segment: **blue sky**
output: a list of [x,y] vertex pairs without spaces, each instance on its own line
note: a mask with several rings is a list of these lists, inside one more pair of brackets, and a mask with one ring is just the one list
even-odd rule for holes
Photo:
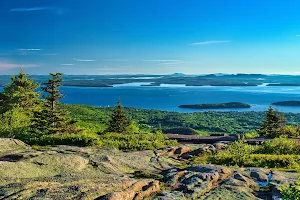
[[191,74],[222,73],[268,73],[300,74],[300,0],[253,0],[249,1],[233,0],[136,0],[0,0],[0,74],[13,74],[18,72],[21,67],[31,74],[45,74],[58,71],[68,74],[165,74],[177,72]]

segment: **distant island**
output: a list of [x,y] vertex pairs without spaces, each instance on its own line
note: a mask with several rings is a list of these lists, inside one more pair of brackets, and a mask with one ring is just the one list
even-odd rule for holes
[[300,106],[300,101],[279,101],[281,102],[276,102],[272,103],[272,105],[283,106]]
[[232,108],[251,108],[251,105],[245,103],[237,102],[231,102],[227,103],[223,103],[207,104],[196,104],[184,105],[180,105],[179,108],[197,109],[215,109]]
[[295,83],[288,84],[290,83],[283,84],[285,83],[279,83],[277,84],[267,84],[267,86],[300,86],[300,84],[295,84],[297,83],[293,84]]

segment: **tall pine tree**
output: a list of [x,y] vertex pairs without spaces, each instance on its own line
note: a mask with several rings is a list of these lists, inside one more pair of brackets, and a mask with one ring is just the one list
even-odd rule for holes
[[118,98],[117,106],[115,108],[111,116],[111,120],[109,121],[109,125],[107,131],[112,132],[122,133],[126,131],[126,130],[130,125],[130,121],[126,115],[125,110],[124,111],[122,104],[121,106],[120,98]]
[[1,114],[5,113],[5,112],[10,110],[15,107],[19,107],[23,109],[24,109],[25,112],[29,114],[33,109],[37,108],[40,101],[39,97],[40,93],[35,91],[39,86],[40,85],[32,80],[34,79],[28,78],[29,75],[24,72],[22,68],[18,75],[14,76],[11,77],[11,83],[6,86],[0,96],[0,110]]
[[43,96],[44,99],[42,109],[34,113],[34,117],[32,121],[32,131],[41,134],[52,134],[76,132],[75,128],[73,128],[71,120],[68,117],[66,111],[61,109],[58,105],[60,100],[64,97],[59,89],[62,84],[63,79],[61,77],[62,73],[51,74],[51,78],[44,84],[45,86],[41,89],[46,93]]

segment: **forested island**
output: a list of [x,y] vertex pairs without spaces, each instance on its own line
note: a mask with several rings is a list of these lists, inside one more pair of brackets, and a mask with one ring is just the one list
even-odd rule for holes
[[251,108],[251,105],[245,103],[237,102],[227,102],[229,103],[224,103],[206,104],[196,104],[184,105],[180,105],[179,108],[197,109],[216,109],[233,108]]
[[300,106],[300,101],[279,101],[281,102],[276,102],[272,103],[272,105],[283,106]]

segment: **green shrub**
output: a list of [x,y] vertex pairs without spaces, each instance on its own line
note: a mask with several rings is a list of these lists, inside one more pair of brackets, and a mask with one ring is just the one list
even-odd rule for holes
[[288,139],[284,137],[279,137],[281,138],[276,138],[271,141],[264,142],[260,148],[258,149],[257,153],[268,154],[275,154],[279,155],[283,154],[299,154],[300,152],[300,147],[299,142],[295,141],[297,140]]
[[296,155],[277,155],[259,154],[251,154],[249,159],[250,161],[250,165],[246,166],[260,167],[275,168],[299,168],[300,160],[300,156]]
[[217,154],[216,155],[209,158],[209,159],[212,163],[219,164],[229,165],[233,166],[236,165],[240,166],[244,166],[248,165],[249,159],[251,153],[254,152],[255,148],[254,146],[249,145],[245,142],[241,140],[242,141],[238,141],[234,142],[225,149],[225,151],[222,151]]
[[246,139],[250,139],[259,137],[260,135],[255,131],[251,132],[245,134]]
[[227,151],[226,153],[223,152],[208,158],[208,161],[214,164],[225,165],[229,166],[250,167],[260,167],[265,168],[263,167],[272,168],[291,168],[295,169],[300,167],[300,156],[294,155],[278,155],[256,154],[251,154],[237,160],[236,158],[238,157],[230,155]]
[[160,132],[154,133],[142,132],[138,132],[140,133],[123,134],[125,133],[105,133],[101,135],[100,139],[102,143],[103,146],[109,146],[114,147],[118,149],[126,151],[145,150],[152,150],[165,147],[166,146],[173,146],[177,144],[177,142],[173,140],[168,140],[168,138],[161,133]]
[[31,145],[39,145],[43,146],[48,145],[71,145],[69,144],[76,145],[81,145],[85,146],[96,145],[101,145],[101,141],[100,141],[98,136],[97,135],[87,134],[57,134],[55,135],[40,135],[42,136],[32,135],[30,136],[28,135],[24,138],[22,140],[27,143]]
[[30,124],[30,117],[25,113],[23,108],[19,107],[14,107],[14,108],[4,113],[0,118],[0,137],[4,137],[17,138],[25,132]]
[[279,189],[279,190],[283,196],[282,200],[300,200],[300,181],[299,181],[295,182],[295,183],[291,185],[281,186]]
[[283,130],[283,133],[282,134],[288,137],[299,137],[300,135],[300,127],[298,126],[294,126],[288,125],[290,126],[286,126]]
[[223,151],[218,152],[216,155],[209,156],[207,159],[207,162],[212,162],[210,163],[230,166],[251,167],[257,167],[280,168],[300,168],[300,156],[295,155],[299,153],[299,147],[296,141],[283,138],[277,138],[272,141],[266,142],[261,146],[256,145],[254,146],[249,145],[243,141],[239,141],[235,142],[230,145]]

